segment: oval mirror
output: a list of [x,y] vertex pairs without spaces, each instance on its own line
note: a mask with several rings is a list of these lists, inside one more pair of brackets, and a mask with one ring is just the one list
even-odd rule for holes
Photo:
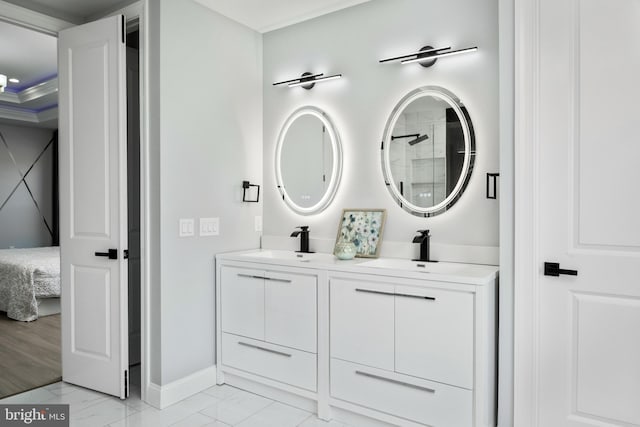
[[386,185],[391,194],[401,207],[414,215],[427,217],[443,213],[453,205],[462,195],[471,175],[475,154],[475,139],[472,124],[466,109],[457,97],[442,87],[429,86],[412,91],[402,99],[394,109],[385,128],[381,153],[382,166]]
[[284,200],[290,208],[299,213],[307,215],[320,212],[327,207],[333,198],[340,180],[342,163],[342,152],[338,134],[328,117],[322,110],[314,107],[304,107],[295,111],[286,121],[283,126],[278,139],[276,149],[276,179],[279,190]]

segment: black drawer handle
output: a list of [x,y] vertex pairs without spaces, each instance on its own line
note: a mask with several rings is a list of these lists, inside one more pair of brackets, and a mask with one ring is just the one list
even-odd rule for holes
[[292,281],[293,280],[283,279],[267,277],[264,277],[265,280],[278,282],[287,283],[291,283]]
[[107,258],[111,260],[115,260],[118,258],[117,255],[117,249],[108,249],[108,252],[95,252],[95,256],[102,257],[109,257]]
[[435,301],[436,299],[435,297],[425,296],[416,295],[410,294],[398,293],[393,294],[400,297],[414,298],[417,299],[422,299],[426,300]]
[[367,289],[355,288],[356,292],[369,293],[383,295],[389,295],[391,296],[396,295],[392,292],[388,292],[373,290]]
[[435,297],[415,295],[409,294],[380,291],[367,289],[355,288],[356,292],[370,293],[375,294],[394,296],[421,299],[435,301],[436,299]]
[[379,380],[408,387],[417,389],[431,393],[435,394],[436,391],[433,389],[401,381],[380,376],[366,372],[356,370],[355,373],[358,375]]
[[236,275],[239,277],[250,278],[255,279],[259,279],[263,280],[265,278],[262,276],[253,275],[245,274],[240,274],[240,273]]
[[239,341],[238,340],[238,344],[247,347],[275,354],[286,357],[292,357],[292,355],[287,353],[282,352],[251,344]]

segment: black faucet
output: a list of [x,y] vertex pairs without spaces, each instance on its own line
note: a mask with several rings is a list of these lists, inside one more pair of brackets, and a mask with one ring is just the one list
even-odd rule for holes
[[413,261],[428,262],[438,262],[430,259],[430,233],[429,235],[430,230],[418,230],[418,233],[422,233],[413,238],[413,243],[420,243],[420,254],[418,259],[414,259]]
[[300,250],[295,252],[306,253],[313,253],[309,249],[309,226],[298,226],[299,230],[293,231],[290,237],[296,237],[300,234]]

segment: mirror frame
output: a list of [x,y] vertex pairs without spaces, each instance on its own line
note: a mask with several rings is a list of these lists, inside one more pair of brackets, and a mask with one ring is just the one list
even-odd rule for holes
[[[387,122],[383,136],[383,141],[381,149],[381,159],[384,181],[388,190],[396,202],[406,211],[414,215],[422,217],[429,217],[441,214],[445,212],[454,205],[464,192],[470,179],[473,168],[475,153],[475,135],[469,114],[463,111],[464,104],[451,92],[444,88],[437,86],[424,86],[410,92],[402,98],[394,108]],[[401,194],[392,177],[389,157],[391,137],[394,128],[399,117],[408,105],[417,99],[427,96],[432,96],[444,100],[453,108],[460,120],[463,130],[465,153],[461,174],[453,190],[442,202],[430,207],[420,207],[410,202]]]
[[[294,211],[303,215],[310,215],[319,213],[326,209],[332,201],[336,193],[342,174],[342,166],[343,158],[341,141],[333,123],[325,112],[317,107],[309,106],[305,106],[296,110],[287,118],[280,131],[277,142],[275,156],[275,169],[277,188],[286,204]],[[282,178],[281,165],[282,150],[287,133],[289,129],[296,119],[305,115],[311,115],[319,119],[324,125],[330,137],[333,160],[333,166],[325,193],[321,199],[315,204],[309,207],[303,207],[295,203],[287,192]]]

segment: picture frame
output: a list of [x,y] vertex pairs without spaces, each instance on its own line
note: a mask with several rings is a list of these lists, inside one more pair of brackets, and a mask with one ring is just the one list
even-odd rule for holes
[[336,244],[342,240],[352,241],[356,247],[356,257],[369,258],[376,258],[379,256],[386,217],[386,209],[343,209],[342,214],[339,221],[336,240]]

